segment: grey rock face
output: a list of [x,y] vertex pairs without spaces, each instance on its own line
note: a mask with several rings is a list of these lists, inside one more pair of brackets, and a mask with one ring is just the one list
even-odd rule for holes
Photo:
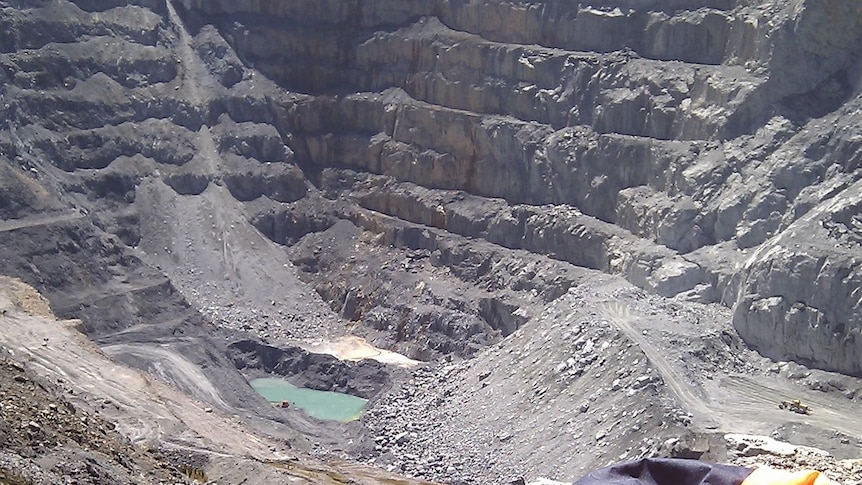
[[[290,130],[308,151],[298,154],[321,168],[337,163],[431,190],[421,194],[398,183],[387,183],[361,197],[361,205],[411,221],[623,275],[637,285],[663,295],[724,302],[735,307],[734,325],[747,341],[773,357],[796,359],[859,375],[859,300],[853,292],[859,273],[850,246],[813,244],[813,228],[800,225],[841,193],[850,198],[858,189],[848,185],[858,177],[858,141],[827,126],[855,126],[858,84],[861,6],[850,0],[766,2],[680,2],[659,7],[645,2],[597,2],[577,6],[551,1],[527,5],[514,2],[378,2],[349,7],[299,2],[263,9],[255,3],[183,1],[186,10],[214,21],[238,53],[284,86],[315,94],[345,90],[357,94],[310,102],[318,111],[313,121],[293,117]],[[238,12],[295,22],[301,13],[319,25],[315,32],[252,23],[239,28],[227,20]],[[469,204],[451,198],[446,190],[480,197]],[[337,28],[339,42],[323,42]],[[709,251],[715,243],[731,250]],[[851,223],[844,234],[859,234]],[[505,199],[503,206],[484,198]],[[738,268],[720,267],[735,260]]]
[[861,205],[858,182],[846,190],[814,208],[780,234],[760,246],[747,260],[740,274],[741,279],[733,323],[751,344],[765,354],[778,360],[798,359],[816,366],[858,375],[862,371],[860,327],[860,299],[862,252],[858,234],[859,217]]
[[[94,225],[130,245],[142,244],[181,261],[176,252],[147,234],[155,226],[139,208],[174,198],[149,196],[137,204],[143,184],[158,192],[162,182],[180,196],[231,197],[231,219],[249,221],[278,244],[287,244],[324,300],[342,317],[403,340],[427,326],[443,330],[435,348],[469,350],[452,342],[454,332],[484,343],[519,326],[528,286],[544,297],[559,294],[572,280],[544,274],[542,283],[507,280],[428,318],[352,290],[340,271],[313,253],[312,239],[345,235],[394,245],[393,251],[427,251],[428,260],[476,284],[498,262],[521,252],[615,274],[659,295],[734,306],[734,325],[747,342],[775,358],[796,359],[860,375],[858,267],[860,148],[862,9],[855,0],[730,1],[724,0],[548,2],[474,1],[281,2],[180,0],[173,2],[54,2],[10,11],[0,38],[2,90],[0,149],[9,179],[33,181],[35,189],[22,192],[19,184],[0,183],[0,211],[11,218],[27,215],[27,208],[78,207],[94,213]],[[449,239],[479,241],[494,249],[459,260]],[[401,331],[387,322],[406,311]],[[437,295],[428,299],[438,311],[448,300]],[[64,194],[55,201],[41,192]]]

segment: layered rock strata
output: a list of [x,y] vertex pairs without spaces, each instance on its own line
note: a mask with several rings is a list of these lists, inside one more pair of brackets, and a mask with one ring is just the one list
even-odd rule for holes
[[[733,305],[735,326],[748,343],[775,359],[792,359],[851,374],[862,374],[860,329],[858,187],[862,150],[857,136],[862,8],[851,0],[764,2],[705,1],[643,2],[602,0],[590,3],[491,1],[278,2],[156,1],[139,2],[41,2],[23,6],[7,1],[0,44],[3,84],[2,98],[3,214],[10,221],[46,213],[82,215],[79,223],[60,218],[27,226],[36,231],[63,230],[115,257],[154,268],[144,283],[123,282],[122,269],[98,268],[76,297],[63,290],[70,312],[99,291],[108,296],[124,284],[129,296],[163,283],[157,264],[198,310],[211,306],[192,284],[204,253],[181,250],[149,210],[171,210],[195,199],[196,207],[231,207],[211,226],[217,231],[249,220],[274,242],[291,246],[285,275],[299,275],[328,305],[315,305],[315,330],[331,311],[414,356],[456,352],[465,355],[518,327],[532,304],[560,294],[576,279],[535,273],[528,283],[494,285],[462,298],[432,287],[406,305],[393,305],[372,296],[371,277],[348,282],[349,261],[322,265],[313,238],[348,236],[368,248],[394,246],[392,258],[428,259],[431,267],[417,270],[419,278],[444,270],[471,288],[489,273],[494,257],[452,258],[448,239],[485,240],[505,260],[525,252],[615,274],[660,295]],[[6,257],[15,274],[77,274],[72,267],[59,271],[33,254]],[[221,258],[215,274],[242,275],[273,270],[217,253],[215,238],[209,256]],[[278,292],[245,292],[241,286],[217,294],[275,302]],[[70,286],[44,278],[47,293]],[[38,254],[75,252],[72,246]]]
[[858,284],[859,256],[852,235],[860,152],[853,128],[857,123],[861,8],[852,1],[758,2],[679,2],[673,5],[611,1],[573,5],[560,2],[452,2],[302,3],[262,7],[254,3],[182,1],[188,16],[216,26],[243,60],[286,88],[309,96],[285,111],[283,131],[303,168],[324,173],[321,185],[326,189],[327,173],[346,168],[378,177],[328,189],[336,197],[351,186],[361,207],[409,221],[621,275],[658,294],[721,302],[735,307],[734,324],[747,342],[776,359],[793,359],[857,375],[862,371]]

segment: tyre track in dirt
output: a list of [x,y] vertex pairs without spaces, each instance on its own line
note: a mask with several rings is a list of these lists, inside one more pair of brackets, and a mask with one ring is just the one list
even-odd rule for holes
[[695,384],[677,373],[669,362],[661,353],[659,349],[651,345],[642,334],[637,331],[631,324],[633,318],[628,305],[621,302],[606,302],[601,305],[600,313],[617,327],[631,340],[636,344],[660,373],[665,383],[685,408],[702,419],[709,420],[712,410],[706,405],[705,400],[694,392]]
[[230,408],[217,389],[198,367],[176,352],[150,344],[129,344],[114,344],[101,347],[102,351],[114,358],[121,361],[132,358],[151,363],[147,369],[149,373],[186,391],[196,398],[224,409]]
[[[732,375],[721,378],[720,386],[732,393],[740,404],[740,410],[756,412],[765,419],[787,422],[805,423],[844,433],[862,440],[862,407],[827,396],[804,390],[791,390],[778,385],[771,386],[756,382],[752,377]],[[799,399],[812,407],[812,414],[804,415],[778,410],[778,402]]]
[[[762,431],[764,423],[776,427],[792,422],[808,424],[862,439],[862,408],[848,401],[781,383],[770,381],[770,386],[756,381],[754,377],[739,375],[722,376],[718,381],[718,387],[728,395],[719,396],[680,374],[667,358],[663,349],[654,345],[631,324],[640,317],[631,312],[629,305],[619,300],[600,304],[599,313],[612,323],[637,345],[663,377],[665,384],[685,408],[709,427],[720,422],[720,430],[741,432],[740,427],[756,425]],[[812,414],[804,415],[783,411],[776,408],[781,400],[800,399],[812,405]],[[700,395],[694,389],[701,389],[706,394]]]

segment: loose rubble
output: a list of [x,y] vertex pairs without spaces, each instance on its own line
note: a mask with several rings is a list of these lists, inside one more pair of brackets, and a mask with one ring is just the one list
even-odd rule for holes
[[64,395],[68,393],[61,382],[51,383],[26,370],[24,365],[10,358],[5,350],[0,347],[0,444],[0,483],[53,484],[57,483],[100,484],[132,483],[137,484],[191,483],[190,478],[181,472],[181,461],[167,461],[156,451],[146,451],[133,446],[128,439],[114,430],[115,426],[98,415],[77,408]]

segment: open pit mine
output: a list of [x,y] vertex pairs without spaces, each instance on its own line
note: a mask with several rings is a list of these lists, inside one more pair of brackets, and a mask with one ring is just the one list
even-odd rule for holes
[[478,484],[572,483],[598,467],[648,457],[674,457],[733,464],[815,468],[839,483],[862,484],[862,1],[850,0],[0,0],[0,484],[239,483]]

